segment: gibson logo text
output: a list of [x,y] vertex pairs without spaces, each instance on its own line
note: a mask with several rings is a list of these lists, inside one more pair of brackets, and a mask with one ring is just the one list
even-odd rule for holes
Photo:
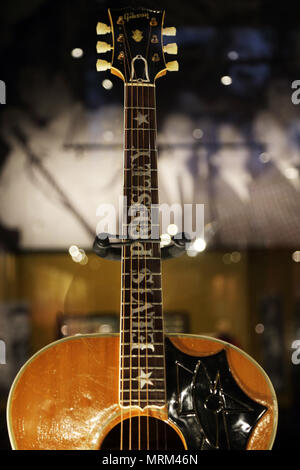
[[149,19],[149,14],[148,12],[136,14],[132,12],[128,13],[125,13],[124,16],[124,20],[128,22],[129,20],[134,19],[140,18],[143,17],[147,17],[145,18]]

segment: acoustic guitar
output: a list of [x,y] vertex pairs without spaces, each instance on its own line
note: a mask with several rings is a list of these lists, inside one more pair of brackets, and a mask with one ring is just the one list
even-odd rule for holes
[[[164,12],[145,9],[117,9],[108,11],[111,24],[97,23],[98,35],[112,35],[112,45],[102,41],[97,42],[97,52],[111,54],[111,60],[97,60],[98,71],[109,69],[124,81],[124,194],[128,202],[129,220],[136,222],[137,237],[129,236],[123,238],[121,252],[121,298],[120,335],[77,335],[56,341],[35,354],[22,368],[13,382],[9,395],[7,413],[10,440],[13,449],[50,450],[101,449],[141,450],[271,449],[275,437],[277,422],[277,401],[271,382],[262,368],[242,350],[226,342],[209,337],[183,334],[165,335],[163,325],[161,274],[161,250],[159,239],[146,236],[153,223],[150,216],[143,225],[139,207],[149,208],[158,204],[158,179],[157,166],[155,82],[168,72],[178,70],[178,61],[165,62],[165,54],[177,53],[177,46],[173,43],[163,44],[163,38],[175,35],[175,28],[164,27]],[[123,223],[123,233],[127,233]]]

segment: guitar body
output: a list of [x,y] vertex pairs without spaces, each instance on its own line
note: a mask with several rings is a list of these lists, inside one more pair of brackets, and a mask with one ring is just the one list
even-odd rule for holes
[[37,353],[23,366],[12,385],[8,403],[8,424],[11,443],[14,449],[31,450],[56,450],[139,449],[155,449],[164,450],[166,430],[168,437],[168,449],[270,449],[274,441],[277,423],[277,402],[271,382],[260,366],[241,350],[225,342],[208,337],[185,335],[169,335],[165,340],[167,406],[161,407],[151,406],[142,410],[136,407],[120,407],[118,397],[119,363],[119,336],[84,335],[71,337],[54,342]]

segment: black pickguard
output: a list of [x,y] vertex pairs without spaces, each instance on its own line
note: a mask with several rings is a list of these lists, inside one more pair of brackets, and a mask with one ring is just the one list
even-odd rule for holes
[[246,395],[236,382],[230,370],[225,349],[216,354],[204,357],[197,357],[188,355],[175,348],[170,340],[166,337],[166,364],[167,394],[169,405],[169,417],[178,427],[184,435],[189,449],[218,450],[242,450],[246,448],[249,437],[256,424],[265,412],[267,408],[256,402]]

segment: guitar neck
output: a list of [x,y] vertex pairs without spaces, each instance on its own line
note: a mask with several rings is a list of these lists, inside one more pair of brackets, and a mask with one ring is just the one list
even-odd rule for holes
[[158,204],[157,152],[156,145],[156,126],[155,87],[143,84],[125,85],[124,154],[124,189],[125,203],[124,212],[127,216],[123,222],[123,237],[125,233],[128,239],[137,238],[132,244],[123,247],[122,256],[122,298],[120,338],[120,404],[124,406],[138,406],[142,408],[148,405],[163,406],[166,402],[164,355],[164,342],[162,308],[161,271],[161,260],[159,230],[157,211],[150,210]]

